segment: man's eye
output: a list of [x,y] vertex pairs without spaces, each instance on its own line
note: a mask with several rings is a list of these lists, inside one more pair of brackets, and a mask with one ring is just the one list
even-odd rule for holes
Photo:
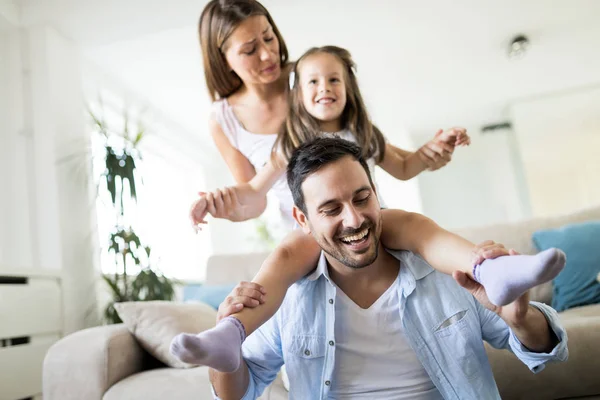
[[367,203],[370,197],[370,195],[368,195],[364,197],[356,200],[357,205],[358,204],[362,204]]
[[328,216],[335,215],[338,213],[339,213],[340,208],[339,207],[335,207],[337,208],[323,210],[323,213]]

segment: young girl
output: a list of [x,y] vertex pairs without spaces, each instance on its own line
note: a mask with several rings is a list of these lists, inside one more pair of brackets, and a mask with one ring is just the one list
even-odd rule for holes
[[[194,224],[204,223],[205,213],[238,221],[255,216],[266,193],[283,173],[286,161],[300,144],[318,135],[337,135],[356,142],[364,149],[365,156],[370,159],[371,173],[375,162],[398,179],[408,179],[424,169],[418,157],[404,159],[394,153],[393,146],[386,143],[380,131],[370,122],[353,72],[354,64],[348,51],[334,46],[310,49],[296,62],[290,98],[290,109],[285,132],[278,137],[271,162],[247,184],[203,195],[192,207],[191,213]],[[384,210],[383,215],[384,224],[381,240],[386,248],[409,250],[421,256],[438,271],[449,274],[456,270],[463,271],[483,285],[490,300],[499,306],[510,303],[531,287],[552,279],[564,266],[564,254],[554,248],[533,256],[493,257],[509,254],[501,245],[486,244],[473,265],[474,244],[441,228],[422,215],[395,210]],[[215,328],[196,335],[180,334],[172,340],[171,351],[184,362],[206,365],[223,372],[234,372],[240,365],[240,346],[244,339],[272,316],[280,305],[289,286],[314,269],[321,250],[314,239],[295,229],[267,259],[254,280],[266,290],[249,297],[261,298],[262,306],[254,308],[238,308],[239,312],[220,321]],[[470,143],[464,130],[454,129],[437,137],[452,146]]]

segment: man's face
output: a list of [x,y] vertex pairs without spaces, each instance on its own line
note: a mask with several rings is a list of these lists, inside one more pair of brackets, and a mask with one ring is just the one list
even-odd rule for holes
[[375,191],[371,186],[366,172],[358,162],[348,156],[326,166],[306,178],[302,185],[307,213],[305,214],[297,208],[294,209],[294,216],[307,234],[311,233],[323,250],[341,263],[352,268],[363,268],[373,263],[378,255],[379,239],[381,232],[381,217],[380,206]]

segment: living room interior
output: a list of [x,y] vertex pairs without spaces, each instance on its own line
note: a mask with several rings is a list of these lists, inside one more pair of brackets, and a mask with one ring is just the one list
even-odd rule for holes
[[[207,1],[143,1],[3,0],[0,4],[0,308],[0,400],[37,399],[95,399],[212,398],[206,367],[178,368],[168,356],[168,339],[179,329],[207,329],[215,324],[216,308],[238,282],[251,279],[285,233],[277,223],[277,208],[271,200],[261,218],[239,223],[214,218],[197,234],[189,224],[189,208],[198,193],[235,184],[207,129],[211,106],[206,87],[197,30],[198,18]],[[576,300],[581,292],[600,294],[600,158],[595,154],[600,145],[600,2],[593,0],[552,1],[447,1],[263,0],[286,40],[292,61],[311,47],[332,44],[349,49],[358,65],[356,73],[371,117],[392,144],[414,152],[441,128],[466,127],[472,145],[457,149],[448,166],[401,183],[378,168],[375,173],[386,206],[421,213],[474,242],[492,239],[527,255],[554,246],[567,252],[567,267],[554,281],[531,290],[532,299],[556,305],[557,285],[568,285],[569,307],[558,311],[569,335],[570,360],[534,375],[504,352],[489,349],[488,354],[503,399],[600,398],[600,328],[600,308],[597,296],[587,303]],[[282,375],[260,398],[287,399]],[[552,231],[551,244],[534,241],[534,233]],[[156,310],[134,306],[149,300],[162,301]]]

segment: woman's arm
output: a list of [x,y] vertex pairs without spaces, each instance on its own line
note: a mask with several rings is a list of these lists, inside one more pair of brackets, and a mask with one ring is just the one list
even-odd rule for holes
[[212,192],[200,192],[200,198],[193,203],[190,210],[190,218],[194,227],[198,229],[199,225],[205,223],[204,218],[208,212],[215,218],[228,219],[232,221],[243,221],[260,216],[265,210],[267,203],[266,194],[284,172],[286,164],[282,157],[277,157],[275,161],[271,160],[257,173],[249,160],[234,147],[224,133],[216,120],[212,117],[209,125],[211,134],[220,153],[225,161],[238,184],[232,187],[218,189]]
[[209,121],[209,131],[219,152],[224,160],[237,183],[247,183],[257,174],[253,166],[247,158],[237,149],[233,146],[214,117],[212,115]]
[[208,212],[215,218],[227,219],[236,222],[243,221],[258,217],[264,212],[267,202],[266,196],[268,192],[274,184],[284,172],[284,168],[282,164],[270,160],[249,182],[240,184],[206,193],[201,191],[200,195],[201,197],[193,203],[190,212],[190,217],[194,226],[205,223],[204,218]]

